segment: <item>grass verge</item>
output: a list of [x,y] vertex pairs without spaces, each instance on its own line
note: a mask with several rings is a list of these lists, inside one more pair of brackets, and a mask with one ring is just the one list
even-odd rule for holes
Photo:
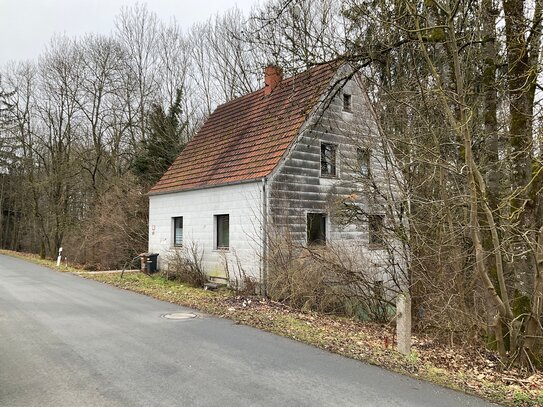
[[213,292],[191,287],[181,283],[169,281],[160,275],[150,276],[140,273],[125,274],[122,280],[118,274],[106,274],[86,272],[76,267],[58,266],[53,261],[40,259],[36,256],[6,251],[0,253],[19,257],[57,270],[75,273],[83,277],[153,297],[164,301],[189,307],[216,316],[228,319],[309,344],[351,358],[363,361],[414,377],[479,396],[492,401],[513,406],[543,406],[543,376],[539,373],[527,377],[515,369],[503,370],[494,356],[485,350],[447,347],[434,342],[429,338],[413,337],[413,352],[406,357],[393,349],[394,331],[390,326],[362,322],[346,318],[296,310],[264,298],[240,296],[228,290]]

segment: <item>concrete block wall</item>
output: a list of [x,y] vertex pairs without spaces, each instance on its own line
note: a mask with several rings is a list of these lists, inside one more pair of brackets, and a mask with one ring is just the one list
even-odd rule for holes
[[[169,252],[173,251],[173,218],[183,216],[183,246],[188,247],[193,242],[197,243],[200,250],[203,250],[203,266],[209,275],[225,277],[225,259],[231,272],[237,272],[237,263],[241,264],[246,273],[256,278],[260,278],[262,211],[262,182],[247,183],[150,196],[149,223],[149,251],[159,253],[159,268],[165,268]],[[229,214],[229,250],[216,250],[215,245],[216,230],[214,216],[224,214]]]

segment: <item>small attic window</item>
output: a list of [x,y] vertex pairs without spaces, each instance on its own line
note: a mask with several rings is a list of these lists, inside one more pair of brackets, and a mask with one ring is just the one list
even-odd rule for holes
[[352,103],[352,98],[350,94],[344,93],[343,96],[343,111],[348,112],[352,112],[352,108],[351,101]]

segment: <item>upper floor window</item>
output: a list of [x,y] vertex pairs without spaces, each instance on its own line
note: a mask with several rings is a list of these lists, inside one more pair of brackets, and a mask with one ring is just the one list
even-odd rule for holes
[[225,214],[226,215],[216,215],[216,249],[220,249],[225,250],[229,249],[229,215]]
[[174,230],[174,234],[173,238],[174,246],[182,246],[183,244],[183,217],[174,217],[173,220]]
[[343,111],[350,112],[352,112],[352,107],[351,103],[352,101],[352,97],[350,94],[344,93],[343,96]]
[[307,213],[307,241],[308,245],[314,244],[318,244],[322,245],[326,244],[326,215],[319,213]]
[[371,173],[370,163],[371,153],[370,149],[368,148],[358,148],[357,151],[358,167],[360,175],[364,177],[369,177]]
[[321,177],[337,177],[337,171],[336,154],[337,146],[327,143],[321,143]]
[[369,244],[373,246],[380,246],[384,245],[384,215],[377,214],[373,214],[368,216],[369,231]]

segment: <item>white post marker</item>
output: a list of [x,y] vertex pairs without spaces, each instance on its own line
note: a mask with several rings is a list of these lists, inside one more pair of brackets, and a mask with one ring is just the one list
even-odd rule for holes
[[411,302],[410,295],[406,292],[405,292],[398,295],[396,307],[396,323],[397,345],[398,351],[406,355],[410,354],[411,350]]
[[63,248],[61,247],[60,247],[58,252],[57,263],[57,267],[60,267],[62,255]]

